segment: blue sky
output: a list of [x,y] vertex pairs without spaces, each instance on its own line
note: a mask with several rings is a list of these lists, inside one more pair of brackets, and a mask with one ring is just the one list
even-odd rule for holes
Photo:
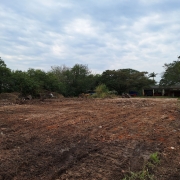
[[154,72],[159,74],[156,78],[157,82],[160,78],[160,74],[164,71],[163,64],[175,61],[180,54],[180,0],[118,0],[114,1],[110,0],[20,0],[0,0],[0,56],[5,62],[10,69],[17,70],[26,70],[30,68],[41,69],[47,71],[51,69],[51,66],[59,66],[64,65],[71,67],[77,64],[86,64],[93,73],[101,73],[106,70],[114,70],[127,68],[131,68],[140,71]]

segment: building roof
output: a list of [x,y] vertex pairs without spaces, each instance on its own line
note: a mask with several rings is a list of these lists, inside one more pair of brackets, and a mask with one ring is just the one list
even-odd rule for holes
[[152,85],[148,88],[144,88],[147,89],[179,89],[180,91],[180,84],[176,84],[178,85],[166,86]]

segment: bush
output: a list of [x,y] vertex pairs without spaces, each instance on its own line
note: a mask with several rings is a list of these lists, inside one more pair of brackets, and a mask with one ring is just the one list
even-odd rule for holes
[[103,98],[109,97],[109,92],[108,94],[109,91],[105,84],[100,84],[102,85],[97,86],[95,90],[96,93],[92,96],[94,97],[101,98]]

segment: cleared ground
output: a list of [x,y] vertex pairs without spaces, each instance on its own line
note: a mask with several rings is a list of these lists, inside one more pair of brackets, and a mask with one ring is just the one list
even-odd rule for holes
[[72,179],[90,180],[94,179],[105,180],[121,180],[129,171],[136,172],[142,170],[143,163],[149,159],[151,153],[158,152],[160,156],[161,162],[152,172],[158,180],[180,180],[180,118],[179,107],[177,99],[141,99],[135,98],[125,99],[121,98],[113,99],[71,99],[65,98],[60,100],[47,100],[42,102],[37,100],[29,101],[20,105],[15,104],[5,105],[1,104],[0,109],[0,180],[27,180]]

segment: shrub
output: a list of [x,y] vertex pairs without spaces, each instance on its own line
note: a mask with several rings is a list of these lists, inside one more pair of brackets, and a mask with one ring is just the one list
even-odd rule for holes
[[105,84],[100,84],[102,85],[97,86],[95,90],[96,93],[93,95],[93,97],[104,98],[108,97],[109,95],[108,91],[109,93],[109,91]]

